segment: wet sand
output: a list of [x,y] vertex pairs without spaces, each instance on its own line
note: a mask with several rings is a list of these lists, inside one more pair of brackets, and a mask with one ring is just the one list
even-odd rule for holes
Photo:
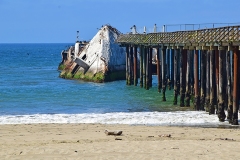
[[[120,125],[84,124],[19,124],[17,125],[0,125],[1,128],[0,133],[0,159],[18,159],[22,160],[31,159],[57,159],[80,159],[112,159],[184,159],[226,159],[237,160],[240,156],[240,131],[239,127],[221,128],[188,127],[150,126],[138,125],[140,126]],[[105,129],[112,131],[123,131],[122,135],[120,136],[107,135],[104,133]]]

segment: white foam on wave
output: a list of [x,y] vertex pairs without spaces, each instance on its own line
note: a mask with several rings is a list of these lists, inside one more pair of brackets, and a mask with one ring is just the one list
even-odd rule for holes
[[196,125],[210,125],[229,124],[226,122],[222,123],[218,121],[217,115],[210,115],[203,111],[179,111],[175,112],[131,112],[127,113],[121,112],[112,113],[98,114],[93,113],[79,114],[45,114],[23,115],[8,115],[0,116],[0,124],[21,124],[42,123],[89,123],[112,124],[118,124],[141,125],[183,125],[187,126]]

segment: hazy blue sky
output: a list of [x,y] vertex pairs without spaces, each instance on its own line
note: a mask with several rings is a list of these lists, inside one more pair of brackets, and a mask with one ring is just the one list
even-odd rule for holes
[[[156,22],[159,31],[164,24],[184,24],[219,23],[233,23],[240,22],[240,11],[239,13],[240,0],[0,0],[0,43],[34,43],[75,42],[76,32],[78,29],[80,33],[80,40],[90,40],[96,33],[98,28],[105,24],[110,24],[115,27],[123,33],[129,32],[131,26],[135,24],[140,32],[142,31],[144,26],[151,30]],[[179,30],[184,28],[182,25],[181,29],[178,25]]]

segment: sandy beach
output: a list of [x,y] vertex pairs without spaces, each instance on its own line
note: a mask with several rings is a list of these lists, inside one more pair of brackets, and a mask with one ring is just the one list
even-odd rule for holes
[[[239,159],[240,154],[239,150],[240,142],[240,130],[238,127],[226,128],[209,128],[187,127],[148,126],[113,125],[93,124],[19,124],[15,125],[1,125],[0,136],[0,159],[18,159],[22,160],[31,159],[82,159],[148,159],[232,159]],[[123,131],[121,136],[106,135],[104,131],[107,129],[109,131]]]

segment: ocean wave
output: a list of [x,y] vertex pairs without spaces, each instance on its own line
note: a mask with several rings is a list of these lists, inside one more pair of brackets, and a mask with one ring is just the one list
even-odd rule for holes
[[77,114],[43,114],[21,115],[6,115],[0,116],[0,124],[22,124],[43,123],[89,123],[112,124],[117,124],[140,125],[165,125],[170,126],[168,125],[179,126],[211,126],[228,124],[228,122],[219,122],[217,115],[210,115],[203,111],[178,111],[174,112],[130,112],[124,113],[126,112],[120,112],[100,114],[91,113]]

